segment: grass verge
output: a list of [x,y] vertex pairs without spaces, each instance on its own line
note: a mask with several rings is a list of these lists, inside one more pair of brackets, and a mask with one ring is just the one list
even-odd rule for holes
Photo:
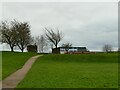
[[35,55],[36,55],[36,53],[32,53],[24,52],[25,53],[17,52],[2,52],[2,79],[6,78],[8,76],[12,73],[18,70],[18,69],[22,68],[22,67],[27,60],[31,57]]

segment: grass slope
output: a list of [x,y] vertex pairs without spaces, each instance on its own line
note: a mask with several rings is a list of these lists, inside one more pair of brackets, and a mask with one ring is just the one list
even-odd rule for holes
[[76,55],[45,55],[41,57],[35,62],[33,66],[25,78],[17,87],[18,88],[117,88],[118,86],[118,65],[117,60],[118,62],[117,54],[112,53],[110,54],[94,54]]
[[2,79],[3,79],[12,73],[21,68],[22,68],[22,67],[27,60],[31,57],[37,54],[35,53],[30,53],[24,52],[26,53],[16,52],[2,52]]

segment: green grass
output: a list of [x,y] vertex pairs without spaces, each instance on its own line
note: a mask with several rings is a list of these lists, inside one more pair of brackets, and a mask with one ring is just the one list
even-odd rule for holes
[[31,69],[24,79],[17,87],[18,88],[117,88],[118,86],[118,57],[117,53],[112,53],[108,54],[96,54],[72,55],[45,55],[41,57],[36,61]]
[[37,54],[35,53],[31,53],[23,52],[25,53],[17,52],[2,52],[2,79],[6,78],[8,76],[12,73],[21,68],[22,68],[22,67],[27,60],[31,57]]

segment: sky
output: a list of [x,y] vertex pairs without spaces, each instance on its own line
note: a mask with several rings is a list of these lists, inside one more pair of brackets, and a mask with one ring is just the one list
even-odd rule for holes
[[68,42],[72,43],[73,46],[84,46],[88,48],[90,50],[102,50],[102,48],[105,44],[109,44],[112,45],[113,49],[117,49],[118,45],[118,3],[116,2],[5,2],[3,3],[2,4],[2,20],[11,20],[15,19],[19,21],[28,21],[31,26],[31,33],[33,36],[37,36],[43,34],[43,31],[44,27],[52,28],[52,29],[56,30],[57,28],[64,33],[64,37],[62,41],[61,41],[59,45],[60,47],[63,43]]

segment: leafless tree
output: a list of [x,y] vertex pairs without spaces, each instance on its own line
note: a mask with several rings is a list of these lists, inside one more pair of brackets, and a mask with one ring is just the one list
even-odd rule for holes
[[40,38],[40,43],[42,54],[44,50],[45,45],[46,47],[47,45],[47,43],[45,38],[44,35],[41,35]]
[[120,52],[120,46],[118,49],[118,52]]
[[49,43],[51,49],[53,49],[53,43]]
[[68,52],[70,46],[71,48],[72,44],[68,42],[69,43],[67,43],[62,44],[62,47],[64,47],[66,52]]
[[0,43],[2,43],[2,33],[1,24],[0,27]]
[[16,46],[16,40],[15,42],[16,36],[15,32],[16,34],[16,32],[13,27],[13,26],[12,22],[2,21],[0,25],[0,32],[2,32],[1,36],[1,40],[0,41],[3,43],[7,43],[9,45],[12,52],[14,51],[14,46]]
[[16,39],[15,37],[16,44],[22,52],[23,52],[26,47],[30,42],[31,36],[30,29],[30,25],[26,22],[19,22],[15,20],[12,22],[12,23],[14,27],[12,28],[16,31],[15,35],[16,33]]
[[106,52],[111,52],[112,50],[112,46],[108,44],[107,44],[103,46],[103,51]]
[[56,33],[55,31],[52,30],[54,29],[49,28],[51,29],[45,28],[45,32],[46,30],[45,34],[47,38],[50,42],[51,43],[56,47],[54,48],[57,48],[59,43],[62,39],[63,37],[63,33],[59,31],[61,30],[57,29]]
[[38,51],[43,53],[44,51],[45,46],[47,46],[47,44],[46,39],[44,35],[40,35],[42,36],[37,36],[34,41],[35,41],[36,44],[38,48]]

